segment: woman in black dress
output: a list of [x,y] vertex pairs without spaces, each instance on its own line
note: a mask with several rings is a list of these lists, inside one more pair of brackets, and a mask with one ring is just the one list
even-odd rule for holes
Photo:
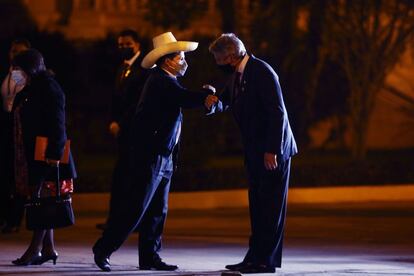
[[[61,178],[60,184],[62,193],[71,193],[73,189],[73,180],[76,176],[73,160],[70,154],[69,163],[64,165],[59,165],[59,161],[63,155],[65,143],[67,139],[65,121],[65,96],[60,86],[54,78],[52,73],[46,69],[41,53],[34,49],[30,49],[17,55],[12,62],[14,74],[20,75],[26,86],[16,97],[13,108],[15,159],[15,179],[16,191],[23,195],[34,196],[41,186],[43,192],[52,195],[56,192],[50,187],[55,187],[49,182],[54,180],[52,176],[58,166]],[[16,265],[22,265],[41,264],[51,259],[55,264],[58,255],[54,247],[53,229],[40,229],[33,231],[32,240],[24,255],[12,262]],[[37,136],[48,137],[48,143],[45,154],[45,161],[34,161],[35,144]]]

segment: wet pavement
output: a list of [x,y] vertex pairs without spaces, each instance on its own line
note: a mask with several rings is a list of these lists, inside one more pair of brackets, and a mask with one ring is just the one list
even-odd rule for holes
[[[30,241],[30,232],[24,230],[17,234],[0,235],[0,275],[180,275],[220,275],[224,270],[224,265],[240,262],[246,250],[249,231],[248,209],[220,209],[218,210],[174,210],[169,213],[164,239],[164,249],[160,254],[166,262],[180,265],[179,272],[155,272],[138,270],[137,244],[138,234],[131,235],[127,242],[111,256],[112,272],[108,273],[101,272],[94,264],[91,248],[101,232],[94,225],[105,220],[105,214],[84,212],[77,215],[76,226],[56,231],[56,244],[59,255],[56,266],[49,262],[40,266],[16,267],[10,262],[21,255]],[[314,205],[289,205],[284,256],[282,269],[276,271],[277,275],[407,275],[414,275],[414,203],[374,203]]]

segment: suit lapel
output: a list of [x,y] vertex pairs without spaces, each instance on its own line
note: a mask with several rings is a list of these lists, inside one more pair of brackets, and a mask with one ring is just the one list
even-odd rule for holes
[[234,85],[236,76],[236,72],[234,75],[233,73],[232,84],[232,98],[233,96],[232,103],[233,102],[242,95],[246,93],[248,82],[248,77],[250,73],[251,69],[251,65],[254,58],[253,54],[252,56],[251,54],[246,64],[240,83],[240,90],[236,97],[234,97],[235,96],[234,89]]
[[236,75],[234,72],[231,77],[229,82],[230,82],[228,87],[229,87],[231,98],[231,103],[235,103],[234,102],[236,98],[235,97],[235,90],[234,92],[235,87],[234,87]]
[[241,88],[243,93],[245,93],[246,92],[249,80],[249,77],[252,73],[252,66],[254,62],[255,58],[253,55],[250,55],[245,67],[241,82]]

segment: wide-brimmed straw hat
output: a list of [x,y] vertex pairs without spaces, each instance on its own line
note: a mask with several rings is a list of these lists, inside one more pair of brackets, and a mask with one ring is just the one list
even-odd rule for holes
[[157,36],[153,38],[153,43],[154,49],[147,54],[142,61],[141,66],[148,69],[154,67],[158,59],[165,55],[176,52],[185,51],[183,52],[194,51],[198,47],[198,43],[189,41],[177,41],[173,34],[171,32],[167,32]]

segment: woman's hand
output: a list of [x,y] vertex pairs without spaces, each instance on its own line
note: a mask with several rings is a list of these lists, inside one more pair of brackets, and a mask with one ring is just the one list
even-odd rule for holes
[[47,164],[53,167],[59,167],[60,160],[48,159],[45,160]]

